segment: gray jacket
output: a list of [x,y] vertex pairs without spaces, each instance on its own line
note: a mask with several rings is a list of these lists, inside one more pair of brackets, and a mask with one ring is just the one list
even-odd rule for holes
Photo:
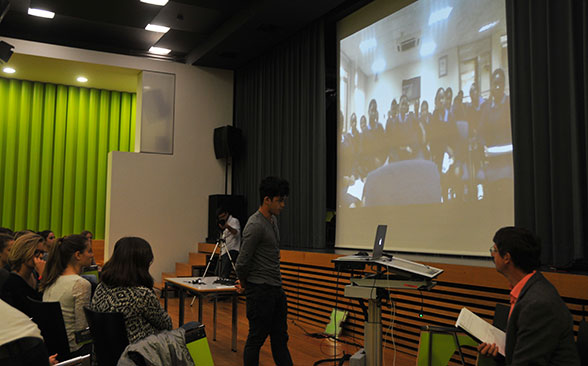
[[[154,366],[193,366],[194,362],[186,346],[185,337],[185,331],[182,327],[174,330],[161,332],[147,337],[126,347],[118,362],[117,366],[137,366],[141,365]],[[140,359],[146,361],[142,364]]]

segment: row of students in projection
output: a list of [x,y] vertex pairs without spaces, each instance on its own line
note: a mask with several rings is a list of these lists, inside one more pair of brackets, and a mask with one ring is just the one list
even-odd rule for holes
[[370,100],[368,107],[368,117],[361,115],[357,124],[357,113],[352,113],[349,120],[350,130],[342,135],[342,152],[351,163],[342,168],[344,176],[364,179],[369,172],[387,163],[415,159],[426,159],[434,162],[440,174],[444,201],[457,198],[470,199],[481,199],[484,195],[484,186],[489,186],[493,182],[507,178],[512,178],[509,149],[511,141],[509,97],[504,93],[505,75],[503,69],[496,69],[492,75],[490,96],[487,100],[480,96],[478,85],[472,83],[469,93],[471,102],[463,103],[464,94],[460,90],[454,98],[451,87],[438,89],[432,107],[426,100],[414,102],[411,112],[408,97],[402,94],[398,102],[394,98],[387,113],[387,120],[382,123],[379,119],[378,105],[375,99]]

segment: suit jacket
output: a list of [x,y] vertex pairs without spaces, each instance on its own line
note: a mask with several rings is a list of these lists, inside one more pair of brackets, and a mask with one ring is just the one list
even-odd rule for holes
[[541,273],[537,273],[531,277],[522,290],[512,312],[507,325],[505,351],[507,365],[560,365],[571,366],[580,365],[579,357],[573,335],[573,322],[571,314],[555,288]]

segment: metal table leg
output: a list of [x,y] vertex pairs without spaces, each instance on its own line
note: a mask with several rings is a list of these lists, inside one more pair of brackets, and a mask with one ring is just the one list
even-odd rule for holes
[[237,321],[238,311],[237,313],[238,307],[237,309],[238,303],[238,296],[239,295],[235,294],[232,297],[232,338],[231,349],[233,352],[237,352]]
[[185,296],[185,292],[180,286],[179,291],[179,326],[182,326],[184,323],[184,310],[185,306],[184,302]]
[[164,294],[164,308],[167,312],[168,306],[168,284],[164,279],[164,290],[163,288]]
[[213,314],[213,341],[216,341],[217,327],[217,295],[214,295]]

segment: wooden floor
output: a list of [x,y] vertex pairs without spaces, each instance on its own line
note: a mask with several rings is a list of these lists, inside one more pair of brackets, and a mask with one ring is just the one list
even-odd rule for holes
[[[245,304],[240,301],[238,311],[238,323],[237,352],[231,352],[231,302],[218,302],[217,325],[217,339],[213,342],[213,303],[206,300],[203,303],[203,317],[202,321],[205,325],[207,337],[213,358],[215,366],[235,366],[242,365],[243,349],[246,340],[248,329],[248,323],[245,313]],[[306,333],[317,333],[322,330],[301,321],[291,319],[288,323],[289,341],[289,347],[295,366],[310,366],[320,360],[343,356],[343,352],[353,354],[357,351],[358,347],[337,342],[336,347],[333,341],[328,339],[318,339],[310,337]],[[396,359],[394,363],[394,351],[385,349],[383,366],[415,366],[415,357],[396,351]],[[261,350],[259,366],[274,366],[275,364],[272,359],[269,338]],[[168,310],[173,322],[174,328],[178,327],[179,301],[177,297],[169,299]],[[186,299],[185,322],[197,320],[197,301],[190,307],[191,298]],[[354,343],[359,343],[362,341],[348,337],[342,337],[343,340]],[[337,365],[333,361],[319,364],[326,366]],[[349,365],[348,361],[344,365]],[[161,301],[163,307],[163,299]]]

